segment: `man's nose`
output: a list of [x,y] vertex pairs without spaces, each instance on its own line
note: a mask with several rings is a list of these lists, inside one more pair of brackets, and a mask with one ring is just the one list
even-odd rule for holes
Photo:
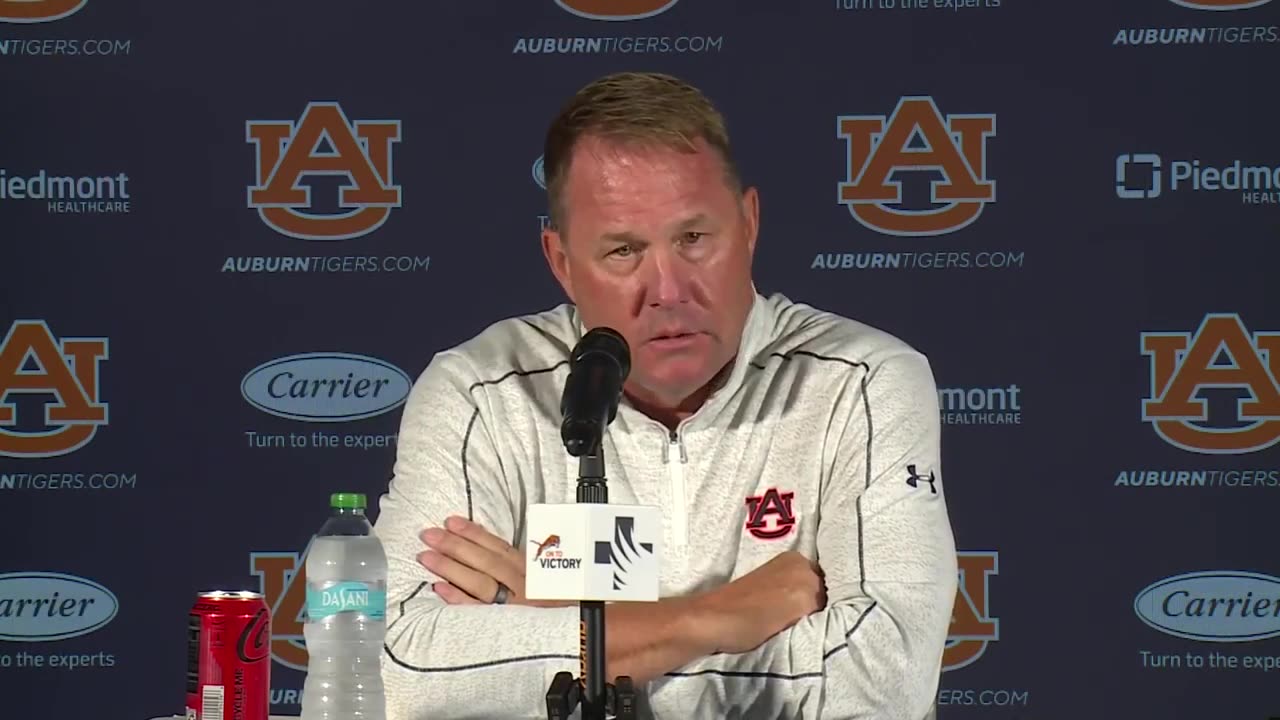
[[687,302],[687,275],[688,269],[685,262],[672,250],[668,248],[655,249],[648,256],[646,299],[651,306],[665,306]]

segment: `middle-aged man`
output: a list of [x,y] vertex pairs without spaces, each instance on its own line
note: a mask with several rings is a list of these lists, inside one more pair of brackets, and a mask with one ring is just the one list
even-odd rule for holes
[[467,342],[437,354],[415,384],[403,412],[395,471],[375,525],[388,553],[387,638],[383,669],[390,720],[546,718],[545,693],[557,671],[578,671],[578,605],[530,601],[524,597],[524,564],[538,538],[526,537],[525,509],[530,503],[573,503],[579,464],[562,445],[560,405],[571,350],[589,328],[609,326],[627,338],[633,363],[620,408],[603,441],[611,502],[657,505],[663,512],[660,603],[609,603],[606,612],[606,675],[632,677],[644,716],[676,720],[711,718],[859,718],[921,720],[932,708],[957,584],[955,548],[941,485],[938,402],[931,368],[923,354],[882,330],[754,289],[751,265],[758,234],[759,195],[739,181],[722,117],[699,91],[666,74],[620,73],[594,81],[573,97],[548,130],[544,159],[552,223],[541,239],[546,259],[572,304],[495,323]]

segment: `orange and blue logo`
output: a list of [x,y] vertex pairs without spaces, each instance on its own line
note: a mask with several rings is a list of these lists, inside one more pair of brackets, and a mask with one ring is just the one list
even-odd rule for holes
[[1248,9],[1263,6],[1272,0],[1169,0],[1178,5],[1193,9],[1215,11],[1224,11]]
[[617,21],[638,20],[658,15],[667,11],[680,0],[556,0],[556,4],[566,11],[578,16],[594,20]]
[[[837,117],[837,136],[846,140],[848,154],[845,181],[838,184],[838,199],[861,225],[880,233],[899,236],[936,236],[960,230],[976,221],[988,203],[996,201],[996,185],[987,171],[987,140],[997,134],[995,114],[943,114],[931,96],[904,96],[890,115],[844,115]],[[910,198],[904,191],[904,176],[930,174],[928,194],[922,189]]]
[[270,644],[272,660],[283,666],[306,673],[309,658],[305,643],[304,629],[306,605],[306,583],[305,560],[307,552],[250,552],[250,572],[258,578],[258,591],[262,593],[270,612],[272,628]]
[[[309,102],[298,121],[247,121],[246,126],[247,141],[256,147],[256,183],[248,188],[248,207],[256,209],[264,223],[283,235],[304,240],[348,240],[366,235],[384,225],[393,208],[401,207],[401,187],[392,182],[392,148],[401,138],[400,120],[364,120],[352,122],[337,102]],[[321,212],[319,201],[312,196],[312,189],[303,185],[304,180],[321,176],[337,176],[345,181],[338,193],[337,212]]]
[[[108,424],[108,403],[101,402],[100,363],[108,358],[108,339],[104,337],[56,337],[44,320],[20,320],[14,322],[0,344],[0,456],[24,458],[46,458],[69,454],[87,445],[95,437],[98,427]],[[20,418],[15,400],[20,393],[52,397],[52,401],[44,405],[43,422],[30,418]],[[34,428],[30,430],[17,430],[21,426]]]
[[0,0],[0,22],[15,23],[34,23],[51,22],[65,18],[79,11],[87,4],[88,0]]
[[1143,332],[1140,337],[1141,354],[1149,358],[1151,385],[1149,396],[1142,400],[1142,420],[1151,424],[1157,434],[1168,443],[1183,450],[1205,454],[1241,454],[1262,451],[1280,442],[1280,332],[1249,332],[1238,313],[1212,313],[1205,316],[1196,332]]
[[998,551],[960,551],[957,555],[959,577],[956,598],[943,655],[942,668],[944,672],[964,667],[978,660],[986,651],[990,643],[999,640],[999,620],[992,616],[989,587],[990,577],[998,573]]

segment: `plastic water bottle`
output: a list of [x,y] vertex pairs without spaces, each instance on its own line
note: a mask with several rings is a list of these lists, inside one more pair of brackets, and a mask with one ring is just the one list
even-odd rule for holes
[[384,641],[387,564],[385,552],[365,514],[366,499],[364,494],[338,493],[330,497],[330,515],[313,540],[306,561],[306,618],[304,636],[309,658],[301,703],[302,720],[385,720],[385,696],[381,676],[381,653]]

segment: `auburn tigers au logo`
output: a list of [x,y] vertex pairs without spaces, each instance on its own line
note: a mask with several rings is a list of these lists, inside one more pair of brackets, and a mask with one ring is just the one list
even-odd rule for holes
[[1239,454],[1260,451],[1280,443],[1280,337],[1280,332],[1255,332],[1250,334],[1238,314],[1207,314],[1194,334],[1183,332],[1147,332],[1141,334],[1141,353],[1150,358],[1151,392],[1142,402],[1142,420],[1151,424],[1158,435],[1168,443],[1188,451],[1207,454]]
[[769,488],[763,495],[746,498],[747,512],[746,528],[755,538],[769,540],[782,538],[793,531],[796,521],[792,505],[795,492],[781,492],[775,488]]
[[270,635],[271,655],[274,661],[286,667],[303,672],[307,671],[308,659],[303,628],[305,620],[306,587],[305,558],[305,553],[287,552],[250,552],[250,572],[259,578],[259,588],[270,611],[271,624]]
[[[82,337],[57,339],[43,320],[21,320],[13,323],[0,346],[0,456],[34,458],[53,457],[70,453],[86,445],[94,436],[98,427],[108,423],[108,404],[100,401],[100,362],[108,358],[108,339],[104,337]],[[42,422],[33,417],[20,418],[15,401],[17,394],[52,396],[52,400],[45,404]],[[21,425],[34,429],[27,431],[13,429]]]
[[[401,187],[392,183],[392,145],[401,139],[401,123],[397,120],[368,120],[351,123],[337,102],[311,102],[297,121],[248,121],[246,125],[247,141],[256,146],[256,184],[248,188],[248,206],[257,210],[264,223],[283,235],[306,240],[348,240],[373,232],[385,222],[393,208],[401,207]],[[346,179],[336,198],[339,212],[320,212],[309,188],[302,185],[304,178],[327,175]],[[327,141],[327,149],[319,149]]]
[[679,0],[556,0],[556,4],[568,12],[588,19],[612,21],[621,21],[641,19],[657,15],[666,11],[676,4]]
[[19,23],[35,23],[55,21],[69,16],[77,12],[85,6],[88,0],[0,0],[0,22]]
[[1178,5],[1194,9],[1215,11],[1234,10],[1239,10],[1257,7],[1271,2],[1271,0],[1169,0]]
[[[986,163],[987,139],[996,135],[995,114],[955,114],[944,117],[930,96],[902,97],[891,115],[846,115],[837,117],[837,135],[847,141],[847,180],[838,184],[838,203],[846,205],[856,221],[876,232],[900,236],[931,236],[949,233],[968,226],[978,218],[987,203],[996,201],[996,183],[988,178]],[[925,203],[922,190],[908,198],[903,191],[905,176],[922,174],[917,171],[942,174],[929,180],[930,192]]]
[[987,551],[957,552],[958,570],[958,587],[942,663],[943,672],[964,667],[974,662],[983,655],[990,642],[999,640],[999,620],[991,616],[989,601],[989,577],[998,573],[998,552]]

